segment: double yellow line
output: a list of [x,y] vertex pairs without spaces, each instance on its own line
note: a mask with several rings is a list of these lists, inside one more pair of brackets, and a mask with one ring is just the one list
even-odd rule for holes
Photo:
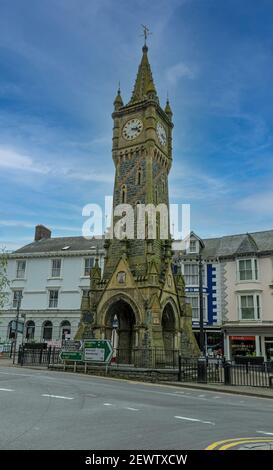
[[213,443],[208,446],[205,450],[228,450],[233,448],[239,445],[255,443],[273,443],[273,438],[255,438],[251,437],[253,438],[236,438],[219,441]]

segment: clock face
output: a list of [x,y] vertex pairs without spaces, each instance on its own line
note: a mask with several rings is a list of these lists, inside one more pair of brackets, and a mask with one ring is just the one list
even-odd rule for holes
[[123,137],[127,140],[132,140],[139,136],[143,128],[143,124],[141,120],[136,118],[130,120],[124,125],[122,133]]
[[166,145],[167,139],[166,132],[162,124],[158,122],[157,125],[156,130],[159,141],[161,145]]

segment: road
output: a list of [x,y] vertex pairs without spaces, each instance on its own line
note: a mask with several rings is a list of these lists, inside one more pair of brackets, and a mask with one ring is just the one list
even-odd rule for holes
[[0,449],[61,449],[106,450],[121,449],[181,450],[203,449],[215,442],[235,438],[271,439],[273,447],[273,400],[175,387],[80,375],[71,373],[4,367],[0,367]]

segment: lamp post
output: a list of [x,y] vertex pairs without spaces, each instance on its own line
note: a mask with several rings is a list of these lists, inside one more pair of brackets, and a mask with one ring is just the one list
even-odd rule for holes
[[200,327],[200,347],[201,353],[204,358],[205,355],[205,348],[204,327],[204,314],[203,293],[203,267],[202,256],[200,252],[198,259],[199,269],[199,303],[200,319],[199,323]]
[[21,305],[21,301],[23,296],[22,297],[22,292],[20,291],[17,302],[17,310],[16,319],[15,336],[14,342],[13,359],[13,364],[15,363],[15,359],[17,343],[18,329],[19,314]]
[[119,326],[119,323],[117,315],[115,313],[112,323],[112,329],[113,327],[112,333],[112,337],[113,355],[113,362],[117,361],[116,360],[117,350],[117,339],[118,341],[117,334],[117,330]]

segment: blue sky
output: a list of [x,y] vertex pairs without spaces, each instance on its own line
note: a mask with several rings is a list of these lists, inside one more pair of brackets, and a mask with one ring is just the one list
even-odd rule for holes
[[273,229],[273,85],[273,4],[272,0],[102,0],[0,0],[0,245],[12,249],[32,241],[35,224],[42,223],[51,228],[54,236],[81,235],[82,207],[89,202],[103,203],[105,194],[112,195],[114,170],[111,155],[113,99],[120,79],[123,101],[129,101],[141,56],[142,41],[140,23],[148,24],[153,33],[149,40],[149,57],[157,90],[163,106],[168,90],[174,117],[173,167],[170,176],[170,202],[191,203],[191,228],[203,237]]

